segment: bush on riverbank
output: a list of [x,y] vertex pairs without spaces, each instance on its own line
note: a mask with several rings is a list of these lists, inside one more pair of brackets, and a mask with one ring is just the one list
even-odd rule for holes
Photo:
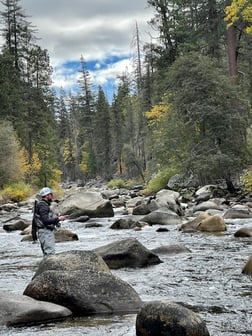
[[18,202],[26,200],[29,197],[35,192],[31,186],[32,185],[27,184],[24,182],[17,182],[12,184],[5,187],[0,192],[0,201],[5,203],[10,201],[14,202]]
[[146,195],[150,195],[159,191],[160,190],[165,188],[170,178],[178,172],[173,168],[169,168],[171,167],[167,168],[164,168],[154,175],[152,177],[147,184],[146,188],[144,190],[144,194]]

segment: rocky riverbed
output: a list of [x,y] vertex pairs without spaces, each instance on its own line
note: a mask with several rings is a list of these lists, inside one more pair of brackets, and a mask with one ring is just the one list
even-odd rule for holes
[[[92,250],[126,238],[135,238],[149,250],[159,249],[159,257],[163,262],[152,266],[135,268],[127,267],[112,270],[113,273],[134,288],[143,301],[160,300],[165,299],[183,303],[199,314],[205,322],[211,335],[232,336],[252,335],[252,308],[251,304],[252,288],[251,276],[242,273],[243,268],[252,253],[251,246],[251,237],[235,237],[235,233],[242,227],[252,227],[252,218],[228,218],[224,219],[226,230],[219,232],[205,232],[196,230],[185,232],[179,230],[180,225],[178,222],[166,224],[146,225],[123,229],[112,229],[113,224],[125,216],[125,207],[114,208],[114,217],[91,218],[84,222],[69,220],[63,224],[63,228],[68,229],[77,234],[78,240],[56,243],[57,253],[75,250]],[[0,290],[8,293],[21,294],[31,280],[42,258],[40,247],[29,241],[23,241],[19,231],[7,231],[0,228],[0,265],[1,269]],[[127,315],[97,316],[69,319],[61,322],[35,326],[18,328],[1,327],[0,335],[16,335],[27,336],[36,334],[43,335],[106,335],[125,336],[135,335],[135,314]],[[18,209],[18,215],[26,220],[31,219],[31,208],[24,206]],[[182,248],[178,250],[166,248],[175,245]],[[2,214],[1,228],[7,215]],[[217,210],[222,214],[228,210],[226,208]],[[182,223],[190,219],[183,217]]]

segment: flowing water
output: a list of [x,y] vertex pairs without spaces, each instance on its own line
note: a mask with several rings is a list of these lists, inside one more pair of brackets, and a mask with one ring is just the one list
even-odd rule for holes
[[[145,227],[142,231],[126,230],[110,230],[110,225],[115,221],[115,217],[103,219],[91,220],[102,224],[102,227],[86,228],[85,224],[64,222],[62,228],[69,228],[78,234],[79,241],[60,243],[56,243],[56,252],[60,252],[72,250],[89,250],[124,238],[133,237],[137,238],[146,248],[151,249],[165,245],[180,244],[192,251],[173,255],[160,255],[161,264],[145,268],[132,269],[128,268],[111,271],[117,276],[130,284],[137,292],[143,301],[160,300],[170,300],[185,304],[199,315],[205,321],[211,336],[237,336],[252,335],[252,278],[241,273],[243,267],[252,253],[252,238],[234,238],[234,231],[243,226],[252,226],[252,220],[229,220],[227,224],[228,230],[221,234],[191,233],[183,233],[179,231],[177,225],[167,225],[169,232],[156,233],[158,226]],[[119,336],[136,336],[135,325],[136,315],[91,317],[71,319],[61,322],[29,327],[15,328],[1,327],[0,335],[25,336],[64,336],[81,335],[104,336],[108,335]],[[32,277],[42,257],[39,245],[21,241],[22,236],[17,232],[8,233],[0,230],[0,291],[11,293],[22,294]],[[28,218],[31,214],[24,214],[23,218]]]

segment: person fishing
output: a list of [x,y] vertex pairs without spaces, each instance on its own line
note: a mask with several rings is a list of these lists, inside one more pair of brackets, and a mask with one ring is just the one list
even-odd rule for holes
[[65,220],[66,216],[61,215],[57,217],[50,208],[51,203],[53,199],[53,192],[49,187],[45,187],[40,190],[41,201],[35,203],[33,218],[32,225],[32,232],[33,240],[38,239],[44,256],[55,254],[55,238],[54,233],[55,227],[60,227],[60,222]]

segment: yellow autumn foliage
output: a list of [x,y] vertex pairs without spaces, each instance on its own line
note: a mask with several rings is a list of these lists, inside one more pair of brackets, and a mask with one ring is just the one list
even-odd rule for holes
[[75,149],[73,144],[71,140],[72,139],[66,138],[64,142],[63,156],[65,164],[66,163],[70,163],[74,162]]
[[19,160],[21,164],[21,169],[23,174],[28,180],[32,182],[33,180],[37,175],[41,167],[41,163],[37,152],[33,153],[32,158],[30,159],[27,151],[25,148],[21,148],[19,152]]
[[145,113],[145,115],[148,120],[148,124],[150,127],[153,126],[161,121],[163,117],[169,110],[169,109],[168,105],[164,105],[158,104],[159,105],[154,105],[151,110]]
[[245,23],[246,24],[245,31],[248,35],[252,33],[252,5],[251,0],[233,0],[230,6],[227,6],[225,10],[226,14],[225,21],[227,22],[227,26],[230,27],[240,19],[242,19]]

